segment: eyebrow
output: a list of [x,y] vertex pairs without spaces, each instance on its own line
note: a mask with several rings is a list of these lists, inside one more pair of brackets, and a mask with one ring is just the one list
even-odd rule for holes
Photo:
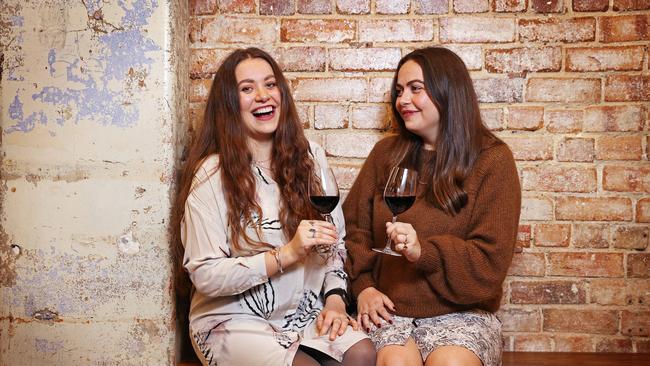
[[[252,79],[244,79],[237,83],[238,86],[242,84],[243,83],[252,83],[256,82]],[[275,78],[275,76],[271,74],[271,75],[266,76],[264,79],[264,81],[266,81],[270,79]]]
[[[414,79],[406,83],[406,86],[409,86],[413,84],[414,83],[419,83],[424,84],[424,81],[418,79]],[[396,86],[402,87],[402,85],[398,83],[396,83]]]

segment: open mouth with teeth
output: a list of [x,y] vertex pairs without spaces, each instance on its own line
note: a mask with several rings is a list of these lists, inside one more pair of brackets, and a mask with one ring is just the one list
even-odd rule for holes
[[276,108],[272,106],[263,106],[252,111],[252,113],[257,119],[266,120],[272,118],[274,115]]

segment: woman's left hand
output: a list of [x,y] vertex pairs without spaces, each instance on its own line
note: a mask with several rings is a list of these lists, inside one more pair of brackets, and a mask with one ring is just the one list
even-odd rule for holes
[[335,341],[336,337],[344,334],[348,325],[352,326],[354,330],[358,330],[358,325],[355,319],[351,318],[346,312],[346,305],[339,295],[332,295],[327,297],[325,305],[317,319],[317,329],[320,336],[327,334],[329,331],[329,341]]
[[401,252],[406,259],[411,262],[417,261],[421,255],[421,246],[416,232],[411,224],[399,222],[391,223],[393,222],[386,222],[386,231],[387,235],[392,241],[396,243],[395,248],[396,251]]

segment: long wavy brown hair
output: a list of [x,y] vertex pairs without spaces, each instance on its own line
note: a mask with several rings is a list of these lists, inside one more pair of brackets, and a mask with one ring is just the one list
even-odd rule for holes
[[430,203],[450,215],[456,215],[467,203],[467,193],[463,188],[463,183],[470,173],[472,168],[486,141],[494,143],[502,143],[484,124],[481,117],[477,97],[468,71],[462,59],[453,52],[445,48],[432,47],[415,50],[403,57],[398,64],[392,84],[391,97],[393,117],[397,123],[398,137],[396,141],[396,153],[391,160],[391,165],[415,165],[423,147],[423,142],[421,138],[407,129],[403,120],[396,107],[397,93],[397,76],[402,66],[408,61],[415,61],[422,69],[426,92],[438,110],[440,117],[438,137],[435,143],[435,160],[424,162],[425,174],[419,178],[427,182],[425,197]]
[[213,154],[219,154],[219,165],[228,212],[228,224],[234,252],[245,255],[265,250],[271,246],[247,235],[245,225],[257,226],[256,218],[262,220],[262,211],[256,199],[256,185],[251,166],[253,159],[247,144],[247,131],[240,114],[239,97],[235,69],[243,60],[255,58],[263,59],[271,66],[281,95],[279,123],[273,137],[271,168],[280,193],[280,219],[285,237],[290,238],[294,235],[300,220],[317,218],[317,213],[309,203],[308,188],[309,180],[313,178],[313,163],[310,157],[309,143],[304,134],[287,81],[275,60],[267,53],[257,48],[234,50],[223,62],[215,74],[208,98],[203,121],[193,137],[180,175],[177,194],[172,216],[171,225],[177,286],[186,287],[187,279],[182,266],[184,250],[180,237],[180,228],[186,200],[191,191],[194,175],[205,158]]

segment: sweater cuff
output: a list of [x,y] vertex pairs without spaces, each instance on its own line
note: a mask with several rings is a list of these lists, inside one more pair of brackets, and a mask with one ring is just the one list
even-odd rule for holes
[[423,272],[428,273],[432,273],[440,271],[441,269],[440,253],[437,247],[430,242],[436,241],[435,237],[431,237],[426,240],[425,245],[421,245],[421,255],[419,259],[414,262],[415,268]]
[[351,289],[353,297],[357,298],[360,293],[365,289],[369,287],[374,287],[376,286],[375,282],[372,278],[371,273],[363,273],[356,279],[351,283]]

